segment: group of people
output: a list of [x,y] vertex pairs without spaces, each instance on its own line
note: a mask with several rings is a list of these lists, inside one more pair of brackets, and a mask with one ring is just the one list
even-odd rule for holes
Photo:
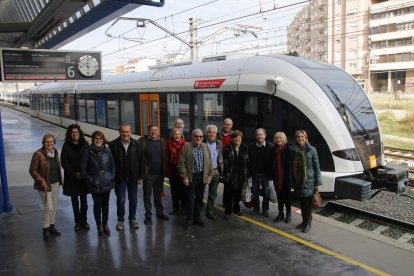
[[[169,216],[165,214],[162,199],[164,195],[164,178],[168,177],[171,190],[172,208],[170,215],[185,214],[185,230],[194,225],[205,226],[201,216],[206,185],[208,185],[208,197],[205,212],[206,217],[213,220],[217,219],[214,209],[219,181],[224,184],[223,203],[225,208],[224,219],[230,219],[232,213],[241,216],[240,204],[242,188],[250,178],[252,182],[253,208],[252,214],[269,217],[269,203],[270,189],[276,190],[279,213],[273,221],[290,223],[291,219],[291,203],[290,192],[292,187],[299,197],[302,214],[302,223],[296,227],[306,233],[310,230],[312,217],[312,197],[321,183],[321,177],[317,153],[315,148],[309,144],[306,131],[298,130],[295,134],[295,143],[289,145],[285,132],[276,132],[273,143],[266,141],[266,130],[260,127],[256,131],[256,141],[247,145],[243,143],[243,133],[239,130],[232,130],[233,124],[231,118],[225,118],[221,131],[214,125],[208,125],[204,136],[202,129],[194,129],[189,138],[184,131],[184,121],[178,117],[167,141],[160,137],[158,126],[153,124],[148,127],[148,134],[135,141],[131,136],[131,127],[128,123],[119,125],[119,138],[107,143],[104,133],[99,130],[92,133],[92,144],[88,144],[80,127],[74,123],[67,128],[65,139],[60,158],[57,150],[55,137],[51,134],[46,134],[42,141],[42,147],[33,154],[29,171],[35,182],[33,187],[38,190],[44,206],[43,217],[43,240],[50,240],[52,235],[58,236],[62,234],[55,226],[59,186],[63,184],[63,194],[71,197],[75,223],[74,230],[77,232],[90,229],[87,219],[87,194],[91,193],[94,205],[93,212],[99,236],[109,236],[108,217],[110,192],[115,187],[117,214],[116,230],[121,231],[125,229],[125,203],[127,194],[129,203],[128,223],[132,230],[139,227],[136,217],[138,189],[138,185],[143,185],[143,198],[145,210],[145,224],[152,223],[152,197],[154,203],[156,219],[169,220]],[[261,209],[259,195],[263,196]],[[64,170],[64,176],[62,181],[61,166]],[[274,187],[268,187],[272,179]]]

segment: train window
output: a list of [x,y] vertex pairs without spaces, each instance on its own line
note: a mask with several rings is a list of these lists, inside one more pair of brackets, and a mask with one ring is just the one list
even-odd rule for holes
[[90,123],[95,124],[95,100],[87,100],[87,122]]
[[108,122],[108,127],[114,129],[118,129],[119,125],[119,111],[118,100],[108,100],[107,103]]
[[151,113],[152,123],[158,125],[158,111],[159,113],[158,106],[158,102],[156,101],[151,101],[151,109],[152,115]]
[[45,113],[50,114],[50,101],[48,100],[51,100],[47,97],[46,99],[45,97],[45,104],[46,108]]
[[200,128],[204,131],[206,129],[207,125],[212,124],[218,126],[222,125],[223,116],[222,94],[197,94],[195,102],[195,124],[196,128]]
[[60,115],[59,108],[59,95],[55,95],[54,97],[54,101],[55,115],[59,116]]
[[104,96],[100,96],[96,101],[96,110],[97,124],[101,126],[106,126],[106,109],[105,107],[106,103],[104,98],[102,97]]
[[49,98],[50,113],[50,114],[54,114],[52,115],[56,114],[53,112],[55,111],[54,104],[54,98],[52,97]]
[[256,96],[247,96],[245,97],[245,101],[244,110],[245,114],[252,115],[258,115],[259,112],[258,107],[258,97]]
[[148,112],[148,108],[147,104],[148,102],[144,100],[145,101],[141,101],[141,113],[142,115],[141,120],[142,120],[141,124],[142,132],[143,135],[147,135],[148,133],[147,126],[149,125],[148,120],[148,115],[147,117]]
[[78,102],[78,120],[84,122],[86,122],[86,103],[85,99],[81,99],[81,98],[77,100]]
[[171,93],[167,95],[167,99],[168,107],[167,105],[168,113],[168,129],[173,129],[175,126],[175,119],[180,117],[183,121],[185,126],[184,131],[189,132],[190,128],[189,107],[190,99],[190,95],[187,93],[175,93],[173,94]]
[[135,119],[134,104],[133,100],[121,100],[121,122],[123,123],[127,123],[131,125],[131,129],[132,133],[135,133]]

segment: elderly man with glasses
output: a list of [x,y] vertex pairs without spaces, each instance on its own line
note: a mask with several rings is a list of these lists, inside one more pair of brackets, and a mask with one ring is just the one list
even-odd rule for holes
[[209,184],[214,174],[214,169],[209,148],[206,143],[202,143],[203,137],[203,133],[201,129],[195,129],[192,133],[192,142],[185,145],[183,149],[182,154],[177,166],[178,172],[185,186],[185,204],[187,211],[187,216],[185,225],[185,229],[189,228],[193,222],[197,225],[204,226],[204,224],[200,216],[201,211],[203,207],[203,202],[205,186]]

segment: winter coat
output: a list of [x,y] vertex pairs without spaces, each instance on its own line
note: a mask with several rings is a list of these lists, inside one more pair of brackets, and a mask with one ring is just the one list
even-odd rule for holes
[[[233,168],[234,164],[234,161],[236,157],[236,150],[233,143],[229,144],[223,151],[223,161],[224,165],[223,172],[224,181],[227,183],[231,182],[233,174],[236,173]],[[248,180],[249,157],[248,152],[248,148],[245,144],[241,144],[239,148],[239,175],[242,171],[241,178],[241,183]]]
[[64,171],[64,175],[63,194],[67,196],[75,196],[86,195],[88,192],[88,188],[86,183],[83,178],[79,179],[76,178],[76,173],[81,171],[81,163],[83,154],[88,150],[89,146],[88,142],[84,141],[79,141],[79,143],[75,144],[71,142],[63,144],[61,155],[61,164]]
[[[30,174],[34,180],[34,189],[41,191],[45,191],[43,184],[46,184],[47,188],[47,192],[51,192],[51,184],[49,180],[49,163],[46,150],[43,146],[33,154],[29,170]],[[60,160],[58,155],[58,151],[54,148],[55,155],[58,163],[59,183],[62,186],[62,176],[60,168]]]
[[301,183],[297,183],[293,175],[294,173],[294,160],[296,155],[299,154],[300,150],[297,144],[289,145],[289,168],[290,174],[289,178],[292,186],[299,197],[309,197],[313,196],[314,192],[316,186],[322,185],[321,176],[319,161],[316,149],[308,143],[305,144],[306,167],[305,180]]
[[128,178],[131,183],[137,184],[138,179],[143,179],[144,169],[143,156],[143,152],[140,144],[134,139],[130,137],[130,143],[128,147],[126,159],[128,160],[128,164],[130,168],[130,175],[128,176],[123,175],[123,173],[125,149],[123,145],[120,136],[118,138],[112,141],[109,145],[112,154],[116,165],[115,180],[115,184],[120,184],[124,180]]
[[[283,153],[282,157],[282,161],[284,165],[283,168],[283,173],[284,177],[283,182],[283,191],[290,191],[291,189],[291,182],[289,178],[290,177],[290,173],[289,160],[290,156],[289,145],[286,145],[286,147]],[[271,166],[272,171],[272,175],[271,180],[274,180],[275,176],[274,166],[275,162],[275,154],[277,149],[276,145],[272,151],[270,162],[269,162],[272,167]],[[276,183],[273,184],[276,185]]]
[[[264,170],[265,175],[269,178],[273,178],[272,174],[271,159],[271,155],[274,154],[274,145],[271,143],[266,141],[265,146],[265,162],[264,160],[265,168],[265,172]],[[253,142],[248,145],[249,163],[249,176],[252,177],[256,175],[257,168],[256,167],[257,165],[255,161],[254,162],[257,151],[257,149],[256,142]]]
[[93,144],[91,144],[88,149],[83,156],[81,164],[81,172],[83,177],[87,183],[88,187],[88,191],[92,193],[102,193],[110,191],[114,187],[115,169],[115,165],[112,154],[110,148],[105,145],[99,148],[98,148]]
[[[151,138],[147,135],[141,137],[138,141],[138,142],[143,150],[144,154],[143,155],[143,177],[145,178],[148,174],[149,171],[148,166],[148,161],[145,155],[145,152],[146,140]],[[167,163],[167,158],[166,141],[162,138],[160,137],[162,157],[161,161],[162,163],[162,169],[163,173],[162,177],[165,177],[167,174],[167,167],[168,161]]]
[[[192,181],[194,161],[194,155],[193,151],[194,143],[192,142],[184,145],[183,150],[181,156],[177,165],[178,173],[182,180],[187,178],[191,183]],[[208,182],[207,178],[209,177],[212,178],[214,174],[214,169],[212,164],[210,150],[206,144],[202,143],[201,145],[203,150],[203,184]]]

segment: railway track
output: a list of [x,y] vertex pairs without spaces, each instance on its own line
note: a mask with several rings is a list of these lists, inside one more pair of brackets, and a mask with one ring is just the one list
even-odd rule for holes
[[329,201],[324,207],[316,211],[316,214],[332,219],[373,233],[373,234],[380,235],[391,238],[397,241],[410,244],[414,244],[414,223],[400,220],[399,219],[371,212],[354,207],[348,206],[336,201]]

